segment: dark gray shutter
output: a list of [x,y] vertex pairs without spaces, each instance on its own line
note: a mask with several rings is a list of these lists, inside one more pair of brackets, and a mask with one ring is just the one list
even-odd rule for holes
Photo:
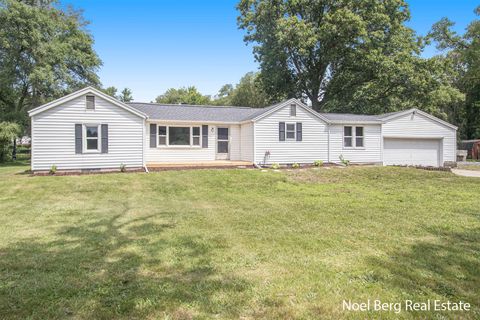
[[150,148],[156,148],[157,144],[157,139],[156,135],[157,131],[157,125],[155,124],[150,124]]
[[102,124],[101,127],[101,153],[108,153],[108,124]]
[[285,141],[285,122],[279,122],[279,141]]
[[82,124],[75,124],[75,153],[77,154],[81,154],[82,152]]
[[302,123],[298,122],[296,124],[296,141],[302,141]]
[[208,125],[202,125],[202,148],[208,148]]

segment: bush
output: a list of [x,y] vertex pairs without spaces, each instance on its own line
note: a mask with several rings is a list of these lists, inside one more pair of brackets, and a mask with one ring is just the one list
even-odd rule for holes
[[126,165],[122,163],[121,165],[120,163],[120,171],[122,172],[126,172]]
[[277,163],[272,163],[271,168],[274,169],[279,169],[280,167],[281,166]]
[[315,167],[319,167],[323,166],[323,161],[321,160],[315,160],[313,164]]
[[300,168],[300,165],[297,163],[293,163],[291,167],[294,169]]
[[350,162],[349,160],[344,159],[343,155],[340,155],[339,157],[340,163],[341,161],[342,165],[347,166],[349,166]]
[[55,174],[57,171],[57,166],[54,164],[53,164],[50,169],[49,173],[51,174]]

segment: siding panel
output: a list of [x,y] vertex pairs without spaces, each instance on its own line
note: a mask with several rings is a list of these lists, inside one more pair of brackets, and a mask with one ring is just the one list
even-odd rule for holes
[[[266,163],[274,163],[274,162],[286,164],[295,162],[302,163],[312,163],[316,160],[328,161],[328,128],[325,123],[300,107],[297,107],[297,111],[296,116],[290,116],[290,106],[286,106],[273,113],[257,121],[254,126],[255,150],[255,162],[259,163],[263,163],[265,154],[269,150],[270,156]],[[291,140],[279,141],[279,122],[291,123],[302,122],[302,141]]]
[[[122,163],[129,167],[142,167],[143,163],[143,119],[134,114],[96,96],[96,110],[85,110],[85,96],[81,96],[32,117],[32,131],[34,147],[32,151],[33,156],[32,165],[32,170],[48,170],[55,164],[59,170],[68,169],[86,169],[119,168]],[[80,154],[75,154],[75,124],[109,124],[109,149],[107,154],[98,153]]]
[[330,125],[330,162],[336,163],[340,162],[339,158],[341,154],[346,159],[353,163],[382,163],[381,130],[381,125],[363,124],[351,125],[354,126],[364,126],[364,148],[343,148],[343,135],[344,125]]

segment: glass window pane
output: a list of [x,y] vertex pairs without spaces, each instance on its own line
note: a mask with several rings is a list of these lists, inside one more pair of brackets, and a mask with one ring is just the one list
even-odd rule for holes
[[352,147],[352,138],[350,137],[345,137],[344,140],[344,146],[347,147]]
[[359,138],[357,136],[356,141],[356,147],[361,147],[365,146],[363,144],[363,137]]
[[166,134],[166,126],[159,126],[158,129],[158,135],[162,135],[165,136]]
[[218,144],[217,149],[217,153],[228,153],[228,141],[218,141],[217,144]]
[[159,139],[159,145],[166,145],[166,136],[160,136]]
[[344,136],[352,136],[352,127],[350,126],[345,126],[344,129]]
[[87,150],[97,150],[98,148],[98,139],[87,139]]
[[196,136],[198,137],[193,137],[193,145],[200,145],[200,137]]
[[200,134],[200,127],[193,127],[192,130],[193,133],[191,134],[194,136],[199,136]]
[[363,127],[356,127],[356,131],[354,132],[356,132],[356,136],[363,136]]
[[218,140],[228,140],[228,128],[218,128],[217,131],[217,136]]
[[190,145],[190,127],[169,127],[169,145]]
[[287,124],[287,131],[295,131],[295,124]]
[[98,127],[96,126],[87,126],[86,129],[86,136],[89,137],[98,137]]
[[287,139],[294,139],[295,137],[295,132],[293,131],[287,131],[286,135]]

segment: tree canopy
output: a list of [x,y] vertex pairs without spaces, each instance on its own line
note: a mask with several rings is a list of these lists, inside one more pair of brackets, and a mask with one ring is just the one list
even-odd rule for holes
[[259,79],[266,93],[275,99],[295,97],[310,101],[316,110],[364,113],[378,113],[399,110],[415,106],[445,118],[447,113],[440,107],[463,101],[463,95],[452,86],[449,77],[444,72],[449,65],[442,59],[424,59],[419,57],[425,42],[404,24],[410,16],[407,4],[402,0],[380,1],[373,0],[341,1],[323,0],[316,1],[302,0],[241,0],[238,7],[240,13],[238,25],[246,31],[245,42],[254,44],[254,55],[261,68]]
[[93,38],[85,29],[87,23],[80,13],[72,9],[62,10],[55,6],[53,1],[28,1],[0,0],[0,120],[14,121],[25,126],[28,119],[26,111],[47,101],[61,96],[86,85],[99,85],[99,80],[96,73],[102,62],[93,49]]
[[203,105],[207,105],[211,103],[210,96],[206,95],[202,95],[195,86],[191,86],[187,87],[183,87],[178,89],[172,88],[169,89],[164,93],[156,97],[156,103],[177,104],[184,104]]

